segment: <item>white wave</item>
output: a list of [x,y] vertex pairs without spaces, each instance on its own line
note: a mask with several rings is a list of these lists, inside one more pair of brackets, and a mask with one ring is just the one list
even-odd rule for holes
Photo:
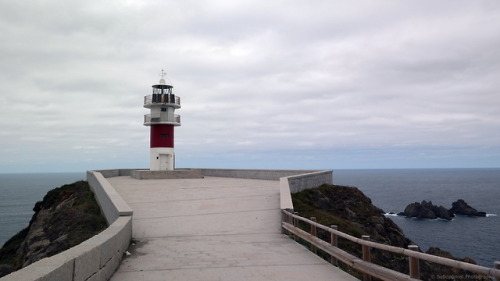
[[439,221],[443,221],[447,222],[452,221],[455,219],[453,218],[450,220],[449,220],[442,218],[436,218],[435,220]]
[[384,216],[396,216],[394,217],[399,216],[395,213],[385,213]]
[[486,217],[495,217],[498,215],[496,214],[486,214]]

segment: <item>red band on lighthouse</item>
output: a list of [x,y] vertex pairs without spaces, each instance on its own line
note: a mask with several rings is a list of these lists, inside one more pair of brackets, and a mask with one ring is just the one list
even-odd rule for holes
[[154,124],[156,125],[151,125],[150,130],[150,148],[161,147],[169,147],[173,148],[174,146],[174,126],[169,124]]

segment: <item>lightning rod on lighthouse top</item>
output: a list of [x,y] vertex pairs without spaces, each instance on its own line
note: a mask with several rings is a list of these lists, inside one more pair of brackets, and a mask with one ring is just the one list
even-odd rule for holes
[[180,116],[174,113],[176,109],[180,108],[180,98],[173,93],[173,86],[166,84],[164,77],[165,74],[162,69],[161,78],[158,84],[152,85],[152,94],[144,97],[144,107],[150,109],[150,114],[144,115],[144,125],[150,127],[150,171],[174,170],[175,166],[174,139],[174,126],[180,126]]

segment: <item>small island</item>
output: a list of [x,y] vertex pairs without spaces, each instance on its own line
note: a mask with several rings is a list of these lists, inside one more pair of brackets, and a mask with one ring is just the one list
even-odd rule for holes
[[452,203],[452,208],[448,209],[442,206],[433,205],[432,201],[428,201],[424,200],[420,203],[416,202],[407,205],[403,212],[398,213],[399,216],[404,216],[409,218],[432,219],[439,219],[450,220],[456,215],[460,215],[472,217],[486,217],[486,212],[478,211],[474,208],[467,204],[462,198]]
[[467,204],[463,199],[460,199],[455,202],[452,203],[452,207],[449,211],[455,214],[460,215],[475,217],[486,217],[486,212],[480,211],[478,211]]

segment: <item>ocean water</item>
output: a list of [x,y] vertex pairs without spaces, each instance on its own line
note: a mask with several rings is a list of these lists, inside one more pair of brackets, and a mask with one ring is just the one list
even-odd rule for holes
[[402,211],[410,203],[424,200],[431,201],[436,205],[441,205],[448,209],[455,200],[463,199],[471,206],[479,211],[486,211],[487,217],[476,218],[457,216],[451,221],[441,220],[427,220],[408,218],[397,216],[387,216],[401,227],[405,234],[425,251],[431,246],[440,248],[451,253],[456,257],[471,257],[481,266],[494,267],[494,261],[500,261],[500,169],[404,169],[400,170],[334,170],[334,184],[356,186],[372,199],[373,204],[385,211],[397,213]]
[[[435,204],[450,208],[452,202],[462,198],[473,207],[490,215],[485,218],[456,217],[452,221],[411,219],[395,216],[389,217],[403,229],[404,233],[425,251],[431,246],[437,247],[450,252],[457,257],[472,257],[482,266],[492,267],[494,261],[500,261],[500,169],[435,169],[381,170],[334,170],[334,184],[356,186],[368,196],[375,205],[387,212],[401,212],[409,203],[430,200]],[[41,201],[48,190],[86,178],[84,173],[50,173],[48,174],[0,174],[0,245],[28,225],[33,213],[32,209],[37,201]]]
[[50,190],[63,185],[72,183],[81,180],[85,180],[86,176],[83,172],[81,173],[57,173],[23,174],[0,174],[0,246],[4,244],[7,240],[24,228],[27,227],[31,218],[34,213],[33,208],[37,201],[41,201],[46,193]]

